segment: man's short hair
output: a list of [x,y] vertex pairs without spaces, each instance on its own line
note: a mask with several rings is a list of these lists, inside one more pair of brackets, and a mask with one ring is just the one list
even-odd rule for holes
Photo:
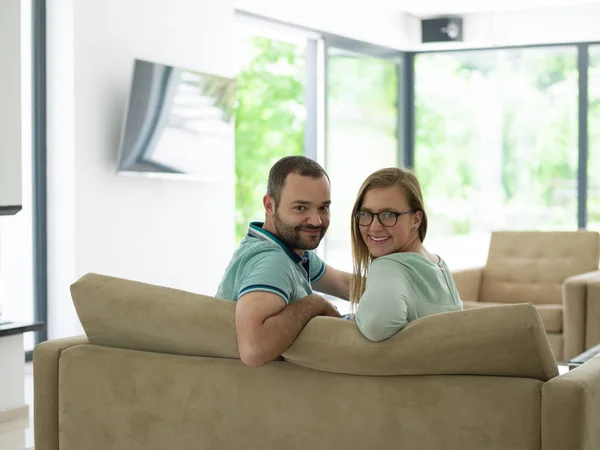
[[325,176],[329,182],[328,176],[324,169],[315,161],[304,156],[289,156],[281,159],[274,164],[270,170],[269,175],[267,189],[267,194],[273,198],[277,207],[280,201],[283,188],[288,175],[294,173],[316,179]]

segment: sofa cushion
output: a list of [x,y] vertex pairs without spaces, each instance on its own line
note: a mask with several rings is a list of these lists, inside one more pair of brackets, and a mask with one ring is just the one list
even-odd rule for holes
[[286,361],[317,370],[358,375],[432,375],[445,374],[498,375],[535,378],[544,381],[558,375],[558,368],[540,319],[534,306],[529,304],[507,305],[438,314],[425,317],[410,323],[400,332],[389,339],[381,342],[371,342],[362,337],[354,323],[328,317],[318,317],[309,322],[297,339],[283,355]]
[[223,300],[179,290],[96,274],[87,274],[71,286],[71,293],[77,313],[90,343],[105,346],[165,353],[198,356],[211,356],[229,358],[239,358],[234,321],[235,302]]
[[[544,305],[534,305],[543,323],[546,332],[553,333],[561,333],[563,328],[563,305],[548,304]],[[506,304],[499,303],[485,302],[463,301],[464,309],[468,309],[492,306],[500,306]]]
[[504,231],[492,233],[487,263],[484,269],[479,299],[483,302],[502,303],[519,303],[525,301],[537,304],[562,304],[562,285],[568,277],[593,271],[598,268],[600,245],[600,236],[598,232],[586,231],[558,232],[513,232]]
[[[369,341],[361,335],[355,323],[332,317],[316,317],[308,323],[295,342],[283,355],[288,362],[322,371],[362,375],[410,375],[451,374],[517,376],[546,380],[558,374],[557,367],[539,316],[531,304],[483,308],[429,316],[410,323],[404,330],[388,340],[378,343]],[[71,290],[77,312],[91,344],[130,349],[196,356],[239,358],[234,321],[236,303],[168,288],[89,273],[73,284]]]

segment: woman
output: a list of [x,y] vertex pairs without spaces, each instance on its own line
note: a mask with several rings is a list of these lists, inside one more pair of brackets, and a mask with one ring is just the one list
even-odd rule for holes
[[352,213],[352,243],[354,271],[350,297],[357,324],[362,334],[371,341],[380,341],[389,338],[405,327],[408,322],[432,314],[461,310],[462,302],[447,266],[441,258],[427,251],[423,244],[427,229],[427,217],[424,208],[420,185],[413,172],[397,168],[386,168],[375,172],[368,177],[360,188]]

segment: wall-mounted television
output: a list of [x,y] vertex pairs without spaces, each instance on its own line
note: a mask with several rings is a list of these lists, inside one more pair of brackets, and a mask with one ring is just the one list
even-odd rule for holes
[[117,173],[140,174],[172,177],[176,176],[198,179],[232,178],[233,165],[235,140],[234,118],[235,100],[235,83],[232,79],[162,64],[135,59],[130,91],[121,138]]

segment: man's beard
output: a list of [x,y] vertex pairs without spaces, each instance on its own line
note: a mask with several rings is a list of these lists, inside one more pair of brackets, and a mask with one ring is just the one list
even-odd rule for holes
[[[288,246],[294,249],[305,250],[311,250],[317,248],[320,242],[324,236],[327,230],[327,227],[323,226],[314,227],[314,226],[304,224],[296,227],[287,223],[281,219],[277,210],[276,209],[274,217],[274,224],[277,235],[280,240]],[[302,236],[301,230],[320,230],[320,234],[313,236]]]

